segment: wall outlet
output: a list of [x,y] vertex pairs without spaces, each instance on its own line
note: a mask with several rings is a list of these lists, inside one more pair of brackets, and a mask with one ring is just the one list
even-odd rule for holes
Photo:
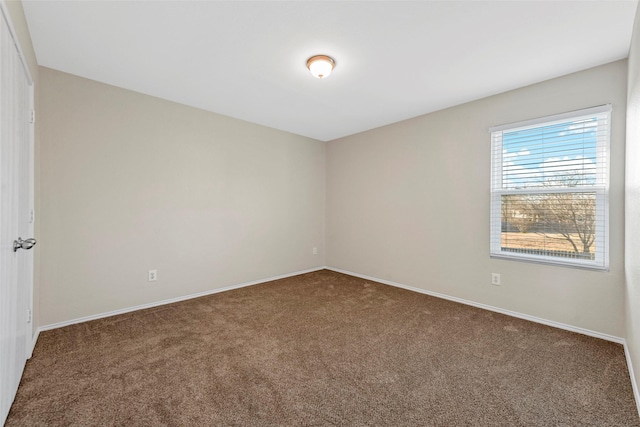
[[500,286],[501,284],[501,279],[500,274],[496,273],[492,273],[492,277],[491,281],[492,285]]
[[156,281],[157,279],[157,270],[149,270],[148,273],[148,280],[149,282]]
[[314,247],[312,250],[312,254],[315,255],[319,254],[318,253],[318,251],[317,247]]

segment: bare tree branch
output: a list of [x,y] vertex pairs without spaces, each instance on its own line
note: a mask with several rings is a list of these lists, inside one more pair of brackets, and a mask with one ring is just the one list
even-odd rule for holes
[[[565,240],[573,247],[574,252],[582,254],[589,254],[595,240],[595,224],[596,198],[594,192],[555,192],[550,188],[550,193],[523,195],[503,195],[503,204],[502,218],[508,229],[516,229],[521,232],[534,232],[548,239]],[[581,182],[576,177],[551,177],[545,184],[550,187],[574,187]]]

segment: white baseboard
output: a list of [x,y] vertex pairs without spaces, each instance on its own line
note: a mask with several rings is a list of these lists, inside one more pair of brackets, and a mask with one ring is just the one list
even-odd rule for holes
[[640,417],[640,393],[634,372],[633,366],[629,349],[625,339],[624,346],[624,350],[628,369],[631,381],[633,392],[635,399],[638,412]]
[[549,326],[594,337],[621,344],[625,343],[624,338],[614,336],[586,329],[549,320],[525,314],[464,299],[439,293],[394,282],[327,266],[326,269],[337,272],[361,278],[420,293],[436,297],[495,312]]
[[29,359],[32,357],[34,349],[38,339],[41,329],[42,328],[38,327],[32,337],[31,345],[30,346],[28,355],[27,359]]
[[310,269],[271,277],[229,286],[210,290],[202,292],[173,298],[112,311],[55,323],[39,327],[36,333],[33,345],[35,348],[35,342],[40,332],[59,328],[71,325],[113,316],[135,311],[164,305],[191,299],[245,287],[250,286],[303,274],[325,269],[325,267],[318,267]]

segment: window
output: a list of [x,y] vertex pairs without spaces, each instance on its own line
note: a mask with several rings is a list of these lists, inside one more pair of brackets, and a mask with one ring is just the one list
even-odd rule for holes
[[597,107],[524,122],[491,128],[492,147],[491,216],[491,257],[505,258],[606,270],[608,266],[608,200],[609,172],[608,161],[611,105]]

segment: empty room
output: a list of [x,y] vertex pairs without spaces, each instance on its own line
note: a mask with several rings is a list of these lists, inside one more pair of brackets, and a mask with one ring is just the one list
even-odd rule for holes
[[640,426],[640,13],[637,0],[549,1],[412,1],[0,0],[0,423],[15,426]]

